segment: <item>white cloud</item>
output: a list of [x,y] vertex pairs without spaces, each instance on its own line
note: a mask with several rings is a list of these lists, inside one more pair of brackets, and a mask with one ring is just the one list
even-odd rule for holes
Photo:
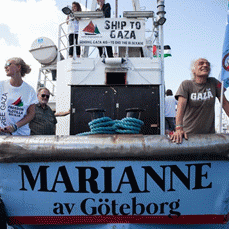
[[11,33],[10,29],[8,25],[2,23],[1,25],[0,23],[0,39],[4,39],[6,44],[10,46],[12,45],[15,46],[19,46],[19,42],[18,39],[17,34],[15,34]]
[[20,57],[24,59],[27,64],[31,65],[32,71],[29,75],[26,76],[24,80],[29,83],[36,88],[40,64],[34,59],[32,55],[29,51],[34,40],[42,36],[50,38],[57,46],[58,36],[58,28],[59,24],[65,20],[66,16],[57,8],[55,0],[42,0],[38,1],[34,0],[28,0],[24,2],[12,0],[8,0],[1,3],[0,14],[0,26],[3,26],[4,30],[0,30],[0,48],[2,55],[0,55],[0,70],[1,80],[5,80],[6,78],[4,69],[4,65],[6,60],[12,57]]

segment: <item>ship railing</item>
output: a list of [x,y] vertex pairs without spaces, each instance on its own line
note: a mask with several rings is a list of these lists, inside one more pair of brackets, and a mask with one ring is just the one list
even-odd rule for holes
[[[63,54],[64,50],[66,53],[66,58],[69,58],[69,51],[70,47],[73,47],[73,54],[75,53],[76,45],[75,39],[74,38],[74,42],[72,46],[69,45],[69,41],[68,36],[69,38],[69,33],[67,32],[66,31],[64,27],[67,27],[67,23],[71,20],[66,20],[66,21],[60,24],[59,26],[59,30],[58,45],[58,62],[60,59],[60,55]],[[64,40],[64,39],[66,39],[65,43]]]
[[[66,30],[64,28],[67,24],[68,19],[66,22],[61,23],[59,27],[59,31],[58,48],[58,55],[61,54],[59,55],[63,54],[64,51],[67,59],[69,58],[69,50],[72,46],[73,48],[73,57],[74,59],[79,58],[76,55],[76,47],[78,47],[78,45],[81,49],[81,53],[84,53],[80,56],[84,57],[88,57],[86,48],[88,47],[76,44],[76,40],[74,39],[73,38],[73,42],[74,40],[73,45],[70,45],[68,40],[69,36],[70,33],[66,32]],[[96,47],[95,47],[89,56],[93,53]],[[66,40],[68,41],[64,42],[64,38],[68,39]],[[60,56],[58,56],[58,60],[60,60]]]
[[[56,64],[48,66],[43,66],[39,69],[39,73],[37,87],[37,91],[40,87],[44,87],[48,88],[52,96],[56,95],[55,94],[55,90],[56,72]],[[51,73],[51,77],[50,79],[50,75]]]
[[[76,53],[76,47],[78,46],[80,47],[83,54],[83,55],[80,56],[87,57],[88,57],[88,51],[89,47],[76,44],[76,42],[74,38],[73,41],[74,41],[73,45],[69,45],[69,40],[68,38],[70,33],[66,32],[68,23],[71,19],[69,19],[59,25],[58,45],[58,61],[61,60],[61,53],[65,51],[66,53],[66,58],[69,58],[69,50],[72,46],[73,48],[73,57],[74,59],[77,58]],[[83,19],[84,18],[102,18],[103,16],[103,12],[95,11],[86,11],[84,12],[74,12],[74,17]],[[65,42],[64,43],[63,38],[67,38],[67,42]]]
[[[80,45],[76,44],[75,39],[72,40],[74,41],[73,45],[69,45],[69,34],[71,34],[65,31],[69,28],[64,28],[67,27],[68,23],[70,20],[66,20],[66,21],[60,24],[59,27],[58,44],[58,61],[60,61],[60,55],[64,53],[62,52],[65,52],[65,56],[67,60],[69,57],[69,50],[72,46],[73,48],[73,57],[75,60],[76,56],[75,55],[76,51],[76,47]],[[66,41],[63,40],[66,39]]]

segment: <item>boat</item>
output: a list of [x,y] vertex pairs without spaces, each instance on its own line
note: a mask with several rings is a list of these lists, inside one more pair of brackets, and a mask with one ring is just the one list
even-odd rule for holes
[[[0,213],[0,228],[5,228],[6,222],[13,228],[34,229],[40,228],[45,229],[107,228],[118,229],[146,228],[155,229],[192,228],[211,229],[228,228],[229,210],[229,164],[228,160],[229,146],[229,134],[194,135],[180,144],[173,144],[165,134],[164,121],[164,56],[163,25],[165,21],[164,0],[157,0],[157,13],[150,11],[142,11],[138,0],[133,0],[134,11],[125,11],[122,18],[104,18],[101,12],[95,11],[96,1],[92,2],[91,11],[74,13],[75,17],[80,18],[80,28],[84,28],[91,22],[99,28],[100,34],[79,34],[79,43],[82,53],[79,58],[74,54],[73,59],[68,56],[66,21],[60,25],[58,47],[48,38],[40,37],[32,44],[30,52],[41,64],[38,86],[50,86],[54,99],[51,104],[57,112],[70,109],[70,115],[58,119],[56,136],[0,136]],[[91,57],[89,53],[90,47],[105,46],[113,46],[114,58],[106,57],[105,48],[102,57]],[[152,20],[152,30],[149,37],[145,37],[145,19]],[[159,53],[152,47],[161,47]],[[104,38],[103,34],[109,34],[108,38]],[[105,32],[104,23],[108,26]]]

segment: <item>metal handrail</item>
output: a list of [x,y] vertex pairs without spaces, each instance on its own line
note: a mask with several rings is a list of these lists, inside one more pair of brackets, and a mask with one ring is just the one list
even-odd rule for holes
[[[68,37],[70,33],[66,33],[63,27],[63,25],[67,24],[68,20],[69,22],[70,20],[71,19],[67,20],[59,25],[58,43],[58,54],[63,51],[66,50],[67,54],[67,55],[66,55],[68,59],[68,55],[69,56],[68,51],[69,48],[72,47],[74,48],[73,53],[74,55],[76,51],[77,50],[75,50],[78,45],[79,47],[79,45],[75,43],[75,39],[74,38],[74,43],[73,45],[69,45],[69,41],[68,40],[67,45],[63,42],[62,38],[65,37],[68,39]],[[64,48],[61,48],[61,43],[63,44]],[[62,36],[62,32],[64,33]],[[60,60],[58,57],[58,61]],[[75,59],[75,56],[74,57]]]

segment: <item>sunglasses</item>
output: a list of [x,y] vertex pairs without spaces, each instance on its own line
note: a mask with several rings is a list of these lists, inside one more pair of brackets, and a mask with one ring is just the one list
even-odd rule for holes
[[46,97],[48,100],[50,96],[51,95],[42,94],[41,97],[44,98]]
[[5,68],[10,66],[11,65],[13,64],[9,62],[8,61],[5,65]]

